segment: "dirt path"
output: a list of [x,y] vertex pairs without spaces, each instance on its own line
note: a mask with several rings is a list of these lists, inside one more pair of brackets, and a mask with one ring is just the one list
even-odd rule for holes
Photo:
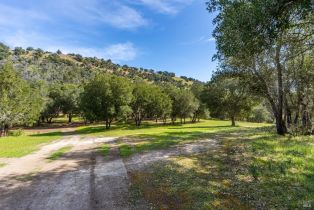
[[[178,147],[159,151],[153,151],[136,155],[124,160],[119,155],[118,150],[115,146],[116,142],[116,138],[81,138],[77,135],[72,135],[42,147],[39,151],[24,157],[9,160],[5,167],[0,168],[0,210],[28,209],[33,210],[51,209],[62,210],[72,210],[106,209],[110,210],[143,209],[148,209],[144,202],[135,207],[129,204],[128,193],[129,184],[128,171],[136,170],[150,163],[176,155],[184,153],[197,153],[215,146],[215,141],[209,140],[201,141],[194,144],[182,145]],[[61,158],[55,161],[49,161],[45,158],[54,151],[65,146],[73,146],[72,150]],[[104,157],[97,152],[97,148],[104,143],[111,144],[112,148],[109,155]]]

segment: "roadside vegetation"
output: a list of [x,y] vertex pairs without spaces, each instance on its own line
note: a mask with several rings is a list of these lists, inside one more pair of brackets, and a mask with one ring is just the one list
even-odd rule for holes
[[103,156],[107,156],[109,154],[110,150],[110,146],[106,144],[103,145],[98,149],[99,153],[103,155]]
[[65,146],[67,147],[63,147],[52,153],[47,159],[51,160],[52,161],[56,160],[60,158],[67,152],[71,150],[73,148],[70,146]]
[[131,174],[133,202],[136,202],[138,197],[144,197],[155,209],[273,209],[310,209],[314,204],[314,166],[313,162],[314,152],[314,137],[282,137],[270,132],[273,128],[267,127],[259,128],[238,128],[224,132],[206,133],[207,137],[219,139],[219,147],[203,153],[172,157],[168,160],[150,165],[145,169]]
[[53,133],[39,134],[31,134],[19,136],[12,136],[0,138],[0,157],[8,158],[15,157],[21,157],[31,153],[35,151],[40,148],[41,145],[49,143],[58,139],[62,136],[61,132],[51,132]]

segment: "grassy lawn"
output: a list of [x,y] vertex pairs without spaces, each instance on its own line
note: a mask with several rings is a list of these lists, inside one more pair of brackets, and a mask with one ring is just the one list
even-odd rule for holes
[[[98,125],[100,126],[85,126],[81,127],[76,130],[78,134],[90,136],[103,136],[118,137],[129,136],[162,135],[173,135],[190,132],[199,133],[212,133],[216,132],[220,130],[230,130],[237,129],[230,126],[231,122],[227,121],[210,120],[206,120],[199,123],[191,124],[190,123],[184,124],[167,125],[157,124],[153,122],[144,122],[142,126],[139,128],[132,124],[119,124],[113,125],[111,129],[107,130],[106,131],[105,126]],[[243,128],[248,127],[257,127],[266,126],[270,124],[255,123],[239,122],[238,125]]]
[[136,203],[136,196],[142,195],[155,209],[278,209],[312,209],[314,205],[314,137],[293,137],[289,136],[283,137],[277,135],[268,127],[252,128],[244,127],[238,127],[234,129],[226,128],[222,130],[212,129],[214,132],[204,132],[204,136],[218,139],[220,144],[219,149],[211,150],[201,154],[191,155],[182,155],[150,166],[145,170],[135,172],[131,174],[133,196]]
[[8,137],[0,138],[0,157],[8,158],[15,157],[21,157],[31,153],[38,149],[41,144],[48,143],[53,141],[61,137],[61,132],[53,132],[55,133],[44,134],[32,135],[28,135],[16,137]]
[[171,146],[183,143],[186,143],[208,138],[213,134],[220,132],[230,132],[251,127],[269,126],[269,124],[264,124],[240,122],[238,127],[231,127],[229,121],[206,120],[195,124],[189,124],[163,125],[146,122],[142,127],[138,128],[133,125],[119,124],[113,126],[110,130],[106,130],[104,126],[92,126],[82,127],[77,130],[80,135],[95,136],[128,137],[128,143],[121,141],[119,145],[119,149],[121,157],[127,157],[135,153],[158,149],[165,149]]
[[50,161],[56,160],[62,157],[64,154],[72,149],[72,146],[65,146],[67,147],[63,147],[52,153],[47,159],[52,160]]

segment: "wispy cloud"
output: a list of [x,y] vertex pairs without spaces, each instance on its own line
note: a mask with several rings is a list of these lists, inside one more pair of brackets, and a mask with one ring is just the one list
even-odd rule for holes
[[185,6],[193,2],[193,0],[137,0],[141,3],[161,13],[170,14],[177,14],[181,8],[182,9]]
[[95,25],[100,24],[109,25],[115,28],[126,29],[135,29],[146,25],[150,22],[142,16],[143,15],[137,10],[119,1],[103,0],[88,0],[90,1],[82,0],[66,0],[68,1],[60,0],[55,0],[54,2],[49,4],[48,7],[53,8],[60,14],[61,13],[66,17],[70,17],[73,21]]
[[[95,57],[114,60],[112,61],[116,62],[129,61],[133,60],[137,57],[138,53],[138,49],[135,48],[133,43],[129,42],[125,42],[127,43],[120,43],[107,46],[103,48],[92,48],[72,47],[59,47],[58,50],[59,49],[64,53],[77,53],[90,57]],[[56,51],[57,49],[56,47],[50,48],[52,51]]]
[[64,53],[76,53],[81,54],[88,57],[95,57],[114,60],[112,61],[116,62],[129,61],[136,59],[139,53],[139,49],[136,48],[132,42],[110,44],[106,46],[102,47],[84,47],[77,45],[66,44],[62,41],[59,41],[50,36],[46,36],[33,32],[26,32],[21,30],[16,33],[6,36],[2,36],[2,41],[6,44],[12,47],[16,47],[19,46],[25,48],[31,46],[37,48],[41,48],[47,51],[54,52],[60,50]]
[[[53,51],[59,49],[65,52],[72,53],[80,53],[86,56],[93,56],[111,59],[117,62],[133,60],[138,56],[139,51],[132,42],[125,40],[121,40],[108,42],[103,40],[105,44],[95,47],[95,43],[99,44],[94,40],[88,44],[81,41],[93,39],[89,37],[101,30],[105,31],[114,28],[124,32],[133,31],[142,27],[148,26],[151,22],[147,17],[142,14],[143,8],[148,8],[162,14],[176,14],[185,6],[194,0],[93,0],[27,0],[30,2],[19,2],[19,0],[3,0],[0,4],[0,42],[4,42],[12,47],[20,46],[25,47],[31,46]],[[77,31],[85,33],[80,35]]]
[[189,41],[187,41],[179,43],[181,45],[192,45],[202,43],[206,43],[215,42],[215,38],[212,37],[202,36],[197,39]]

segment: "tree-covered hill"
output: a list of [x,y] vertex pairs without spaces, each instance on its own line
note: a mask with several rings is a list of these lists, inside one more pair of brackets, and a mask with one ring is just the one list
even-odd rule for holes
[[180,87],[190,86],[194,83],[201,83],[200,81],[183,76],[178,78],[175,73],[164,71],[155,71],[151,69],[138,68],[125,65],[122,66],[114,63],[110,60],[101,59],[94,57],[84,57],[79,54],[63,54],[59,49],[56,53],[46,52],[41,49],[36,49],[29,47],[26,49],[19,47],[12,49],[0,43],[0,60],[1,64],[4,64],[6,60],[12,61],[15,69],[21,73],[26,80],[35,81],[43,80],[47,82],[78,83],[88,80],[94,75],[101,72],[108,73],[129,78],[133,80],[144,80],[158,84],[167,83]]

